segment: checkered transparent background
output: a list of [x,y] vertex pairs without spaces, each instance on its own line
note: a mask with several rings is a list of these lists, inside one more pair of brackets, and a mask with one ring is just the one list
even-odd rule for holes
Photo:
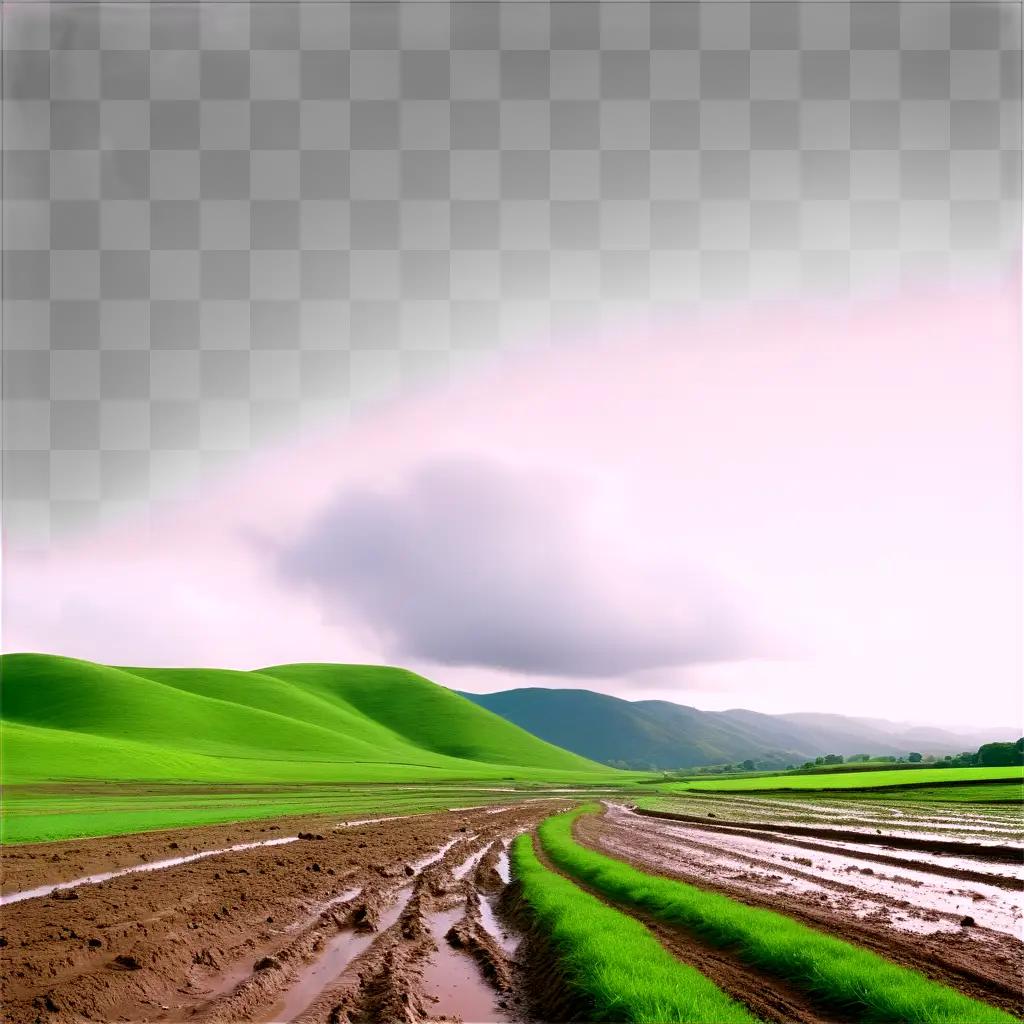
[[1021,9],[1019,3],[959,2],[460,2],[46,3],[4,3],[4,520],[9,540],[32,548],[70,530],[188,496],[240,454],[317,421],[399,395],[500,348],[583,337],[596,325],[664,317],[704,304],[942,279],[1013,263],[1020,245]]

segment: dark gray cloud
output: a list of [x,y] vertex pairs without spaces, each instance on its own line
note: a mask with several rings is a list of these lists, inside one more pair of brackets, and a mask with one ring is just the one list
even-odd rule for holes
[[314,589],[330,614],[353,611],[390,641],[394,653],[452,665],[487,666],[519,672],[580,677],[614,676],[659,667],[751,656],[750,644],[736,614],[701,574],[690,570],[666,574],[663,566],[644,571],[617,550],[587,535],[582,510],[571,489],[542,474],[525,474],[477,462],[449,461],[430,464],[415,475],[404,489],[390,494],[352,490],[341,495],[279,559],[285,577]]

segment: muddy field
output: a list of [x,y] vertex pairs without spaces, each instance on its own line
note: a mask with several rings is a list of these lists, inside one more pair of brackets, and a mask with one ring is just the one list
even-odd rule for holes
[[[5,1021],[301,1022],[307,1024],[442,1020],[505,1022],[581,1019],[582,1008],[568,999],[554,959],[509,887],[507,845],[514,836],[572,801],[532,799],[528,803],[348,822],[308,817],[21,847],[5,852],[0,965]],[[839,837],[785,832],[824,824],[774,815],[771,833],[757,830],[756,816],[740,800],[689,822],[641,815],[610,802],[603,817],[580,819],[578,840],[643,867],[784,912],[918,969],[969,994],[1022,1013],[1021,872],[1012,833],[986,823],[959,838],[995,850],[993,856],[887,846],[855,829]],[[690,936],[646,920],[669,950],[700,969],[766,1021],[835,1021],[801,993]],[[912,829],[909,838],[930,840],[931,829]]]
[[904,794],[899,800],[830,795],[826,792],[786,795],[788,796],[695,793],[659,799],[656,804],[665,810],[707,817],[709,812],[735,820],[855,831],[869,836],[882,832],[888,837],[927,838],[996,844],[1007,842],[1019,845],[1024,833],[1024,804],[1012,801],[996,804],[945,804],[916,802]]
[[[516,937],[500,919],[499,899],[508,879],[506,844],[515,835],[568,803],[554,800],[509,808],[490,808],[345,824],[306,819],[188,830],[18,848],[8,854],[2,927],[4,1016],[8,1021],[368,1021],[442,1019],[514,1021],[528,1016],[513,978]],[[75,878],[127,870],[102,882],[68,886]],[[28,890],[64,884],[48,894],[18,899]]]
[[1021,940],[1024,915],[1021,843],[993,842],[996,860],[957,854],[955,840],[946,840],[945,853],[903,849],[874,842],[879,836],[872,830],[870,843],[856,842],[857,833],[837,839],[791,833],[773,817],[770,832],[742,826],[723,799],[700,821],[679,821],[634,813],[626,806],[611,804],[603,818],[582,818],[576,825],[579,841],[650,871],[723,893],[748,904],[777,910],[825,931],[874,950],[975,997],[1024,1015],[1024,944]]

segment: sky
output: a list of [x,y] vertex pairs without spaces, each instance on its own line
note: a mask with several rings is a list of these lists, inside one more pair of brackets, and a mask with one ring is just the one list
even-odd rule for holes
[[1002,2],[828,3],[442,0],[432,3],[4,3],[3,638],[5,650],[36,649],[123,663],[256,666],[292,660],[399,662],[455,687],[576,686],[718,708],[831,711],[980,726],[1021,720],[1019,286],[1021,247],[1021,6]]
[[292,661],[400,663],[454,688],[483,692],[520,686],[585,687],[631,699],[666,699],[710,709],[837,712],[937,724],[986,726],[1021,720],[1021,481],[1019,287],[1010,277],[861,298],[746,303],[730,311],[610,327],[601,334],[507,355],[453,381],[255,453],[202,495],[160,519],[105,523],[36,551],[7,546],[4,649],[46,651],[118,664],[253,667]]

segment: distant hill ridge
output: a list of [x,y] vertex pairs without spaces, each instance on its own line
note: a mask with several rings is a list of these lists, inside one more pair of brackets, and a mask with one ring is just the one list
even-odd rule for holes
[[900,756],[912,751],[940,756],[977,748],[979,742],[995,739],[1013,739],[1011,728],[1003,737],[980,731],[955,732],[931,727],[908,727],[881,720],[812,713],[770,715],[741,709],[711,712],[662,700],[629,701],[583,689],[522,688],[487,694],[462,693],[466,697],[541,738],[596,761],[637,768],[670,769],[764,759],[797,764],[823,754]]
[[0,708],[3,717],[4,781],[98,779],[224,781],[342,781],[506,777],[574,777],[608,770],[541,740],[456,693],[414,673],[391,667],[325,664],[282,665],[251,672],[210,669],[161,669],[113,667],[67,658],[33,653],[0,656]]

